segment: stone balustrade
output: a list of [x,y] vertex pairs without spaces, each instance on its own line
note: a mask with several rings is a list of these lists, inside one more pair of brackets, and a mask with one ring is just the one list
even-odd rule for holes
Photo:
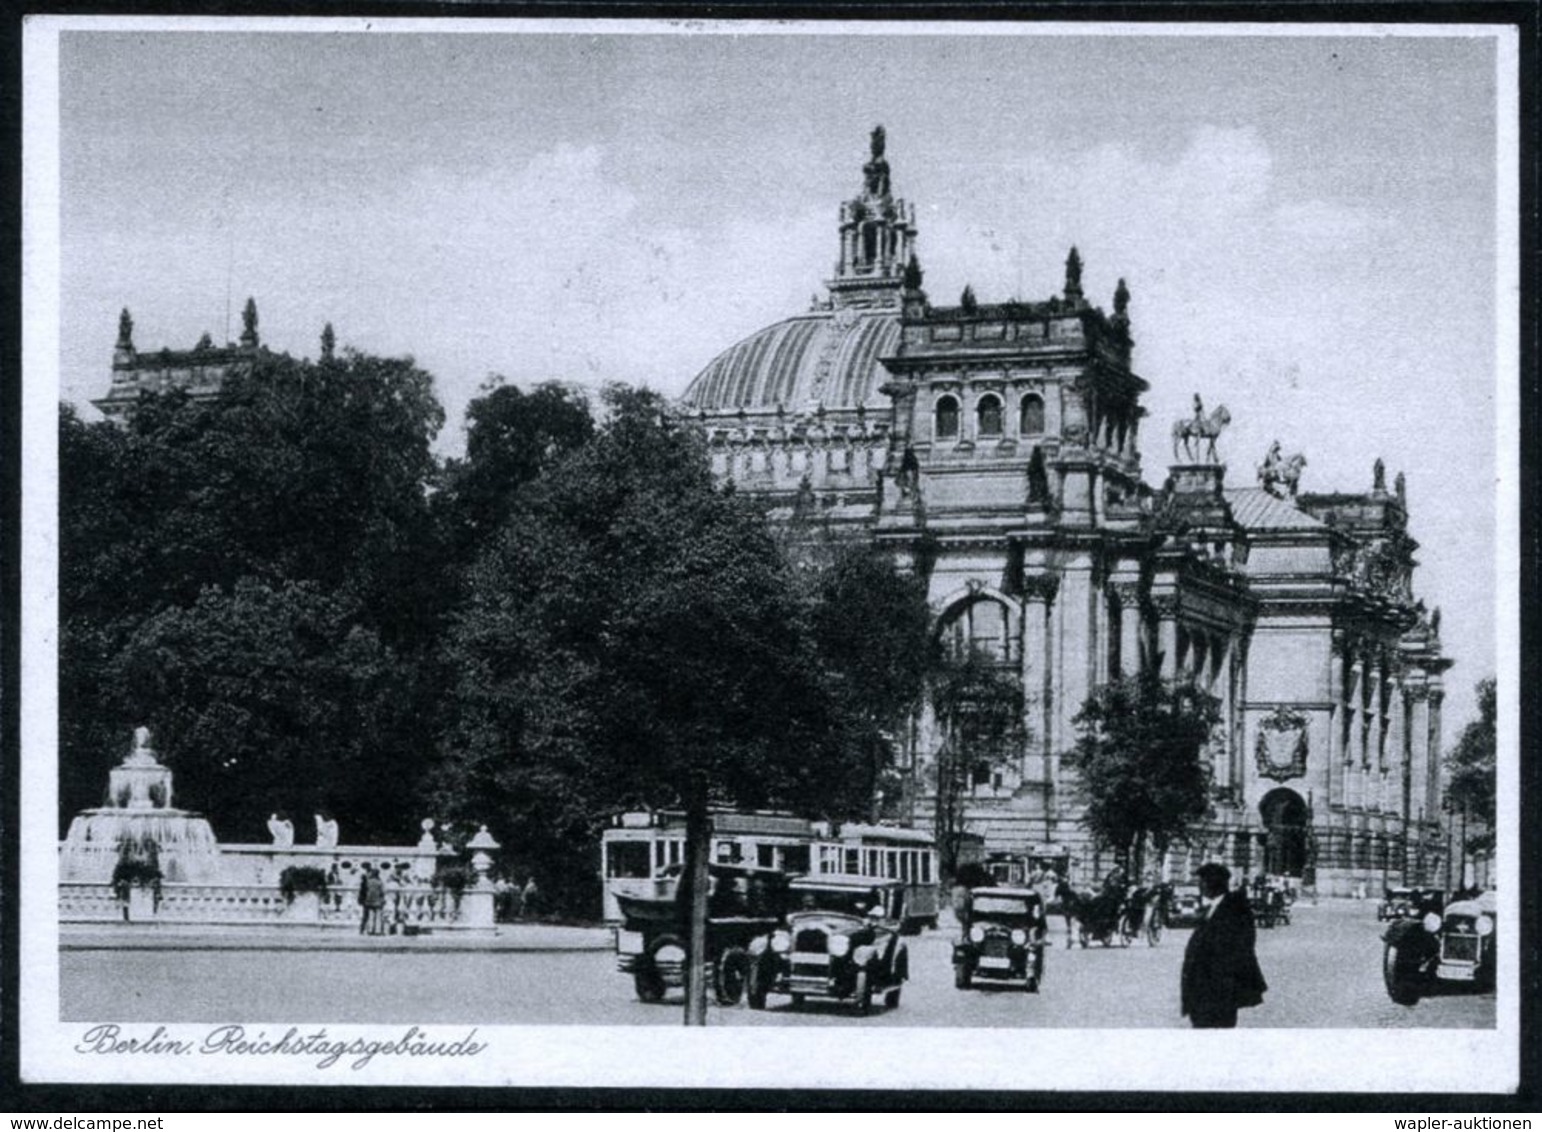
[[[285,924],[358,929],[361,917],[357,882],[332,885],[325,894],[298,894],[293,904],[285,900],[276,884],[164,884],[158,902],[142,901],[130,918],[155,923],[194,925],[222,925]],[[448,888],[416,884],[388,885],[383,920],[389,932],[407,934],[444,930],[491,929],[493,925],[491,887],[468,888],[459,898]],[[59,885],[59,919],[61,923],[122,922],[125,908],[110,884],[65,882]]]

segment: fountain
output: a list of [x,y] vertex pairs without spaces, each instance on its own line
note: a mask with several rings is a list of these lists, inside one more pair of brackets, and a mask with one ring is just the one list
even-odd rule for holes
[[138,727],[134,733],[134,746],[121,764],[110,770],[107,806],[82,811],[73,820],[60,853],[60,881],[68,882],[106,883],[111,880],[116,863],[125,856],[157,863],[166,882],[213,883],[222,879],[221,850],[206,818],[172,807],[171,771],[156,760],[147,727]]

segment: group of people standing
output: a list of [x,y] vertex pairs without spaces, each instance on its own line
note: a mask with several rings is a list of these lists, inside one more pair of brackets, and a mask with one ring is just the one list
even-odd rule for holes
[[[389,869],[382,869],[371,863],[366,863],[362,870],[357,898],[361,914],[359,934],[380,935],[395,931],[401,910],[401,877]],[[535,877],[531,874],[522,886],[506,880],[499,880],[495,886],[495,914],[500,921],[531,917],[540,911],[542,899]],[[388,916],[387,907],[391,907],[396,915]]]

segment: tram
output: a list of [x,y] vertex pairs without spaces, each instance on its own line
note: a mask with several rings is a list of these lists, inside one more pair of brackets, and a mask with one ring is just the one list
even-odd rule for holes
[[[906,926],[935,925],[939,909],[939,875],[934,841],[925,831],[859,823],[833,825],[780,813],[719,810],[711,813],[710,862],[773,869],[792,875],[842,875],[901,881],[906,889]],[[616,815],[600,841],[604,922],[615,924],[623,920],[617,895],[656,899],[669,893],[685,863],[685,814],[675,811],[630,811]]]

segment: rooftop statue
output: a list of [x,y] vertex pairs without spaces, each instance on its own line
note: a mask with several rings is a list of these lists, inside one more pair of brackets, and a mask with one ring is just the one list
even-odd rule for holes
[[870,138],[871,160],[864,165],[865,189],[867,195],[881,198],[890,196],[890,176],[888,164],[884,156],[885,148],[885,129],[880,125],[873,130]]
[[1274,440],[1264,461],[1257,468],[1257,476],[1262,487],[1277,498],[1296,497],[1301,471],[1308,464],[1304,454],[1297,453],[1287,458],[1282,455],[1280,441]]
[[294,842],[294,832],[292,823],[288,819],[280,818],[277,814],[273,814],[267,824],[274,846],[279,847],[291,847]]
[[334,847],[338,844],[339,834],[339,827],[337,821],[322,814],[315,814],[316,830],[316,846],[321,847]]
[[1218,462],[1216,439],[1232,419],[1225,405],[1218,406],[1207,418],[1201,397],[1196,393],[1194,397],[1195,411],[1193,417],[1175,421],[1172,430],[1174,460],[1178,459],[1180,443],[1183,447],[1185,458],[1192,462],[1199,462],[1202,457],[1213,463]]

